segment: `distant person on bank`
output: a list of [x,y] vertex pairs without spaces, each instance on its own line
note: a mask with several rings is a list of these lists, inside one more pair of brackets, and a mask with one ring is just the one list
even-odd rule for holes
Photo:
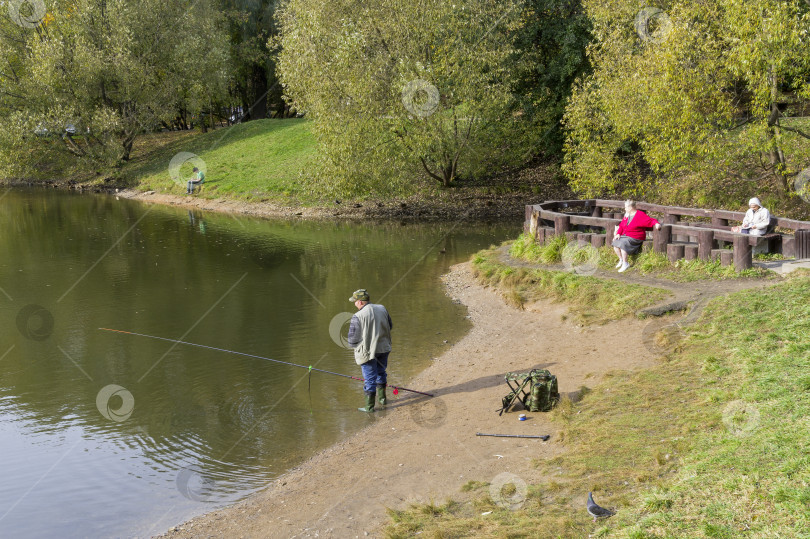
[[204,183],[205,176],[203,172],[198,169],[198,167],[193,167],[193,175],[192,179],[187,182],[187,194],[192,194],[195,186]]
[[636,209],[636,202],[628,199],[625,203],[625,214],[621,222],[616,228],[612,245],[619,260],[616,266],[619,272],[625,272],[629,267],[628,257],[639,252],[646,237],[646,231],[652,229],[660,230],[661,226],[657,220],[648,216],[645,212]]
[[764,235],[766,232],[770,223],[770,215],[768,210],[761,206],[760,200],[756,197],[749,199],[749,209],[746,213],[741,226],[731,228],[732,232],[753,235]]
[[389,313],[383,305],[370,303],[370,298],[366,289],[359,289],[353,293],[349,300],[354,303],[358,311],[351,319],[348,335],[348,343],[354,350],[355,362],[360,365],[364,381],[364,389],[366,397],[366,406],[358,409],[364,412],[374,412],[375,404],[375,395],[381,405],[386,405],[387,369],[388,356],[392,348],[390,332],[392,328],[392,323]]

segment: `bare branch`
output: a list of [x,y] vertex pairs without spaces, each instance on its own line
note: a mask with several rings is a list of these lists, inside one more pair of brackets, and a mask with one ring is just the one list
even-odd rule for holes
[[426,163],[424,158],[420,156],[419,158],[422,165],[427,174],[434,179],[443,184],[444,183],[444,179],[433,172],[429,169]]
[[788,127],[780,124],[780,128],[790,132],[793,132],[805,138],[810,139],[810,134],[806,133],[803,131],[797,128]]

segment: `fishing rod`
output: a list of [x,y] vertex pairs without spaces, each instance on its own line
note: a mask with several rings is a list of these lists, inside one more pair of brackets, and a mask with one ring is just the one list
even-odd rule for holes
[[[364,379],[340,373],[325,370],[317,368],[269,358],[257,355],[231,350],[205,345],[167,338],[127,331],[105,328],[97,328],[100,330],[138,336],[180,344],[181,344],[223,352],[270,361],[300,368],[308,369],[309,372],[315,371],[351,379],[364,382]],[[403,387],[388,385],[394,389],[394,395],[400,390],[433,397],[435,395]]]
[[550,435],[533,435],[511,434],[487,434],[478,432],[476,436],[506,437],[509,438],[525,438],[540,439],[544,441],[548,440],[550,437]]

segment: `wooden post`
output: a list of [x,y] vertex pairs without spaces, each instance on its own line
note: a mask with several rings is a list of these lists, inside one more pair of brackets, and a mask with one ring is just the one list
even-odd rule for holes
[[565,232],[565,235],[569,243],[576,242],[578,237],[578,233],[568,231],[570,232]]
[[593,207],[591,211],[591,215],[592,217],[601,218],[603,214],[602,212],[602,208],[597,205]]
[[735,236],[733,242],[733,256],[734,266],[736,271],[741,271],[752,268],[753,264],[752,257],[752,247],[749,241],[749,236],[745,235],[738,236]]
[[588,233],[580,233],[579,235],[578,233],[577,244],[580,246],[586,245],[586,244],[590,245],[591,244],[591,240],[592,234]]
[[530,237],[537,238],[537,233],[539,216],[539,212],[534,211],[531,215],[530,220],[529,229],[529,233]]
[[717,249],[712,249],[711,252],[711,259],[713,262],[716,261],[720,261],[721,259],[721,255],[724,250],[719,248]]
[[653,230],[653,248],[655,253],[668,253],[667,245],[671,242],[672,225],[662,225],[661,230]]
[[606,228],[605,240],[605,244],[609,247],[612,247],[612,245],[614,238],[614,233],[615,225],[610,224]]
[[673,244],[669,243],[671,244],[666,245],[666,251],[669,262],[674,263],[683,258],[684,258],[684,252],[685,252],[683,244]]
[[[665,213],[663,217],[663,224],[667,224],[671,225],[679,223],[679,216]],[[675,234],[671,234],[670,241],[683,241],[683,238],[680,236]]]
[[530,220],[535,211],[533,206],[531,205],[526,205],[525,208],[525,219],[523,220],[527,221]]
[[731,266],[734,260],[734,255],[733,251],[727,249],[723,249],[720,254],[720,261],[722,266]]
[[692,245],[684,245],[684,258],[688,261],[694,260],[698,258],[698,245],[690,244]]
[[545,242],[546,234],[545,235],[546,230],[545,228],[538,226],[535,237],[537,243],[542,245]]
[[783,236],[781,244],[781,254],[787,258],[795,258],[795,237],[787,236]]
[[591,245],[595,248],[600,248],[604,246],[605,244],[605,236],[601,234],[592,234],[591,237]]
[[708,261],[711,257],[711,252],[713,248],[714,238],[714,230],[700,230],[698,233],[698,258],[701,260]]
[[793,244],[794,256],[797,260],[810,258],[810,229],[797,229],[794,233],[794,239]]
[[570,229],[570,217],[567,215],[558,215],[554,217],[554,224],[555,234],[562,235]]
[[713,216],[711,219],[712,226],[715,227],[723,227],[728,226],[728,220],[726,219],[715,217]]

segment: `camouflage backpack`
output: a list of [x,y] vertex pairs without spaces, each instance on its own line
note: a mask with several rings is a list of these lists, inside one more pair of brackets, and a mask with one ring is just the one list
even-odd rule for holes
[[559,402],[558,379],[547,370],[534,369],[527,373],[507,373],[504,378],[512,391],[502,399],[502,405],[501,414],[505,411],[519,398],[526,410],[533,412],[548,412]]

